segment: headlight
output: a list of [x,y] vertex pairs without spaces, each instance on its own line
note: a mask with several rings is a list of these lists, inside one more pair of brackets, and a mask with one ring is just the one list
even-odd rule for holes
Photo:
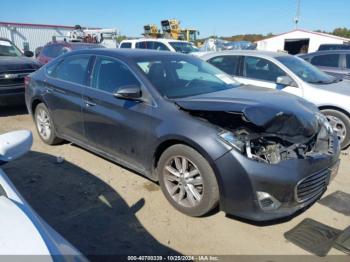
[[245,144],[245,143],[237,138],[233,133],[228,131],[225,131],[221,133],[220,132],[219,136],[224,142],[240,151],[240,152],[244,152]]

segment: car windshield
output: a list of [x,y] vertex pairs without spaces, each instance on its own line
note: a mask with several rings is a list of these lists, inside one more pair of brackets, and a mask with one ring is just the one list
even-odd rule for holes
[[309,83],[318,84],[329,84],[334,82],[338,80],[337,79],[323,72],[314,66],[302,59],[297,57],[291,56],[281,56],[276,58],[277,60],[283,64],[288,68],[295,74],[303,80]]
[[15,57],[22,56],[22,54],[20,50],[14,45],[10,42],[5,40],[0,40],[0,56],[13,56]]
[[185,42],[169,42],[170,45],[174,48],[176,52],[185,53],[197,52],[199,51],[198,48],[194,47],[191,43]]
[[223,72],[211,65],[197,58],[189,56],[190,57],[163,56],[165,57],[142,58],[142,60],[137,61],[138,66],[142,69],[148,79],[160,93],[162,95],[167,98],[178,98],[187,97],[230,89],[239,86],[237,82]]

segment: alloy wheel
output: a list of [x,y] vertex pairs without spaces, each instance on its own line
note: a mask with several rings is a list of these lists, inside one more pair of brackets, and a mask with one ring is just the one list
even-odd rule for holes
[[40,108],[38,112],[37,111],[36,119],[37,127],[40,135],[44,140],[48,140],[50,138],[51,134],[51,124],[49,115],[47,111],[41,108]]
[[202,176],[199,170],[194,163],[185,157],[181,156],[175,156],[168,160],[163,171],[164,173],[164,180],[166,188],[169,194],[173,199],[177,203],[182,206],[191,208],[197,206],[200,202],[203,196],[204,189]]

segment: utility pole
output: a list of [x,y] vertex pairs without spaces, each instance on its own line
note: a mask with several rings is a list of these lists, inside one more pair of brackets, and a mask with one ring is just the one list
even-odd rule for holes
[[300,4],[301,0],[297,0],[297,5],[296,16],[294,18],[295,27],[297,30],[298,26],[300,19]]

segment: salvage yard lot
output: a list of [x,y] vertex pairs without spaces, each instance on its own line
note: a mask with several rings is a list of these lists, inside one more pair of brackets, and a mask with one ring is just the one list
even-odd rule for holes
[[[17,161],[7,164],[3,168],[23,196],[42,218],[85,255],[102,254],[160,254],[175,253],[187,255],[206,254],[224,255],[237,254],[262,255],[309,254],[298,247],[285,240],[283,234],[295,226],[305,218],[311,218],[333,227],[343,229],[349,225],[350,218],[317,203],[291,220],[281,221],[266,225],[243,222],[219,212],[203,218],[192,218],[179,213],[168,204],[158,185],[135,173],[69,143],[51,147],[44,144],[38,137],[32,120],[23,107],[1,108],[0,133],[21,129],[28,129],[33,132],[34,140],[32,151]],[[339,173],[329,188],[325,195],[338,191],[350,194],[350,156],[343,151]],[[61,163],[57,163],[57,156],[62,156],[65,160]],[[329,254],[343,254],[333,248]]]

